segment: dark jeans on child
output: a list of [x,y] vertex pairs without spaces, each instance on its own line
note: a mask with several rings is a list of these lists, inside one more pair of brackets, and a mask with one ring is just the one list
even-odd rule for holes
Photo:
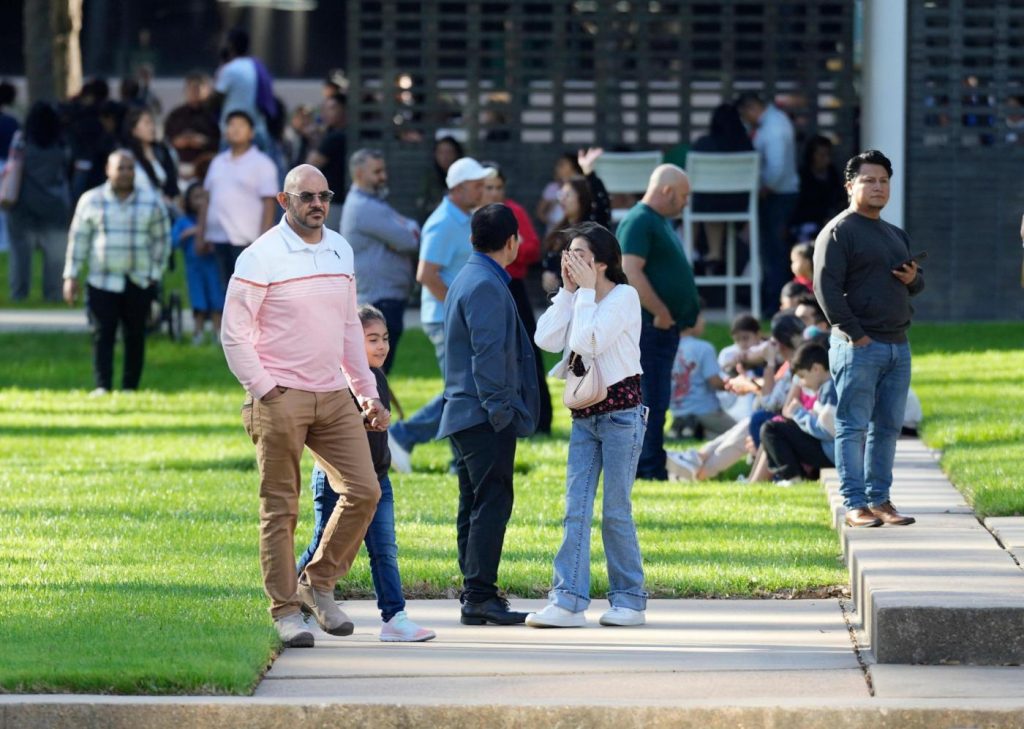
[[[379,478],[381,494],[374,516],[367,530],[364,541],[369,556],[372,580],[382,618],[386,622],[399,612],[405,610],[405,603],[397,560],[397,544],[395,530],[393,488],[387,475]],[[325,527],[340,496],[330,487],[327,475],[320,467],[315,467],[312,475],[311,486],[314,498],[314,527],[312,540],[296,566],[299,574],[314,555],[321,539]]]
[[792,420],[770,420],[762,425],[761,438],[769,463],[769,467],[776,479],[781,480],[806,477],[804,466],[814,469],[829,467],[833,464],[824,451],[823,442],[804,431]]

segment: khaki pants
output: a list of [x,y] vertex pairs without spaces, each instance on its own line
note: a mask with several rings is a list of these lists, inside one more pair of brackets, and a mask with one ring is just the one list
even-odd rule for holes
[[728,430],[702,446],[699,451],[704,458],[703,468],[707,479],[713,478],[717,475],[742,459],[746,456],[745,442],[750,426],[750,418],[748,417],[738,422]]
[[271,601],[270,614],[275,619],[297,612],[300,604],[296,594],[297,582],[294,539],[301,489],[300,461],[304,445],[308,447],[328,475],[331,487],[341,496],[327,523],[317,550],[304,570],[303,577],[318,590],[331,591],[339,578],[347,573],[359,549],[380,497],[380,490],[372,462],[362,418],[348,390],[320,393],[290,389],[268,402],[247,398],[242,410],[243,423],[256,448],[260,482],[260,556],[265,590]]

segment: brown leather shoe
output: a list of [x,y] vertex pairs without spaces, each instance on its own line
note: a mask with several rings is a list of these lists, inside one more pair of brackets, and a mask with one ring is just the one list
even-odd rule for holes
[[869,508],[871,512],[879,519],[886,524],[895,525],[909,525],[915,523],[915,518],[898,513],[893,504],[889,501],[877,506]]
[[845,516],[845,522],[850,528],[873,527],[877,527],[882,525],[882,520],[875,515],[870,508],[861,508],[848,511]]

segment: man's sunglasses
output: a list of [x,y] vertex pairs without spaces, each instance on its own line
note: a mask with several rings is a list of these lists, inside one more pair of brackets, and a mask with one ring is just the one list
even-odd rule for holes
[[318,193],[310,192],[292,193],[287,191],[285,194],[297,197],[302,204],[310,204],[318,197],[322,203],[330,203],[336,194],[333,191],[327,190]]

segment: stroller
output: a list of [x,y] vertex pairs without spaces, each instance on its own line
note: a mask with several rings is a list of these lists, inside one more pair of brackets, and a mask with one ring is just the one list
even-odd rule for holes
[[[147,335],[165,332],[173,342],[179,343],[183,336],[183,322],[182,299],[180,292],[176,291],[167,291],[166,279],[156,285],[147,328]],[[177,250],[172,250],[166,271],[170,272],[176,269]]]

